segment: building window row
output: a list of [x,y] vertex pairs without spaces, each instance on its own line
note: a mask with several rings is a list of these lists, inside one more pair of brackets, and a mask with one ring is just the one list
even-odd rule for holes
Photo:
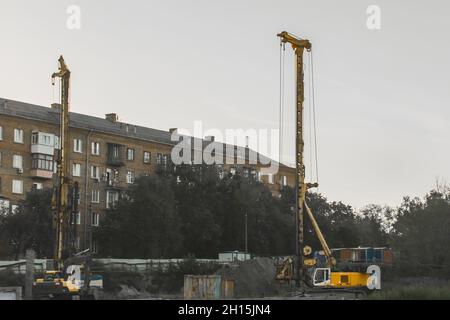
[[[12,182],[12,193],[15,194],[23,194],[23,189],[24,191],[23,184],[23,180],[15,179],[13,179]],[[34,191],[43,189],[43,183],[38,182],[34,182],[33,181],[31,190]],[[2,179],[0,176],[0,193],[2,190]],[[1,202],[0,204],[1,206]]]
[[[14,132],[14,143],[23,143],[24,131],[23,129],[19,129],[15,128],[13,134]],[[3,127],[0,126],[0,141],[3,141]]]
[[[38,132],[32,132],[32,144],[39,144],[59,148],[59,137],[55,136],[51,134],[47,134]],[[83,140],[76,137],[73,141],[73,152],[78,153],[83,153]],[[14,143],[24,143],[24,129],[14,129]],[[97,156],[101,154],[100,146],[100,142],[91,142],[91,154]],[[127,148],[127,161],[135,161],[135,149],[131,148]],[[147,164],[151,164],[151,153],[147,151],[144,151],[143,156],[143,162]],[[157,164],[162,164],[167,163],[168,156],[166,155],[158,154]],[[0,127],[0,141],[4,140],[3,139],[3,129],[4,128]],[[115,156],[119,158],[119,150],[115,150],[116,152]]]
[[[92,226],[97,227],[100,225],[100,215],[97,213],[92,213],[92,217],[91,224]],[[76,212],[78,213],[73,214],[72,223],[76,224],[77,225],[81,225],[81,212]]]

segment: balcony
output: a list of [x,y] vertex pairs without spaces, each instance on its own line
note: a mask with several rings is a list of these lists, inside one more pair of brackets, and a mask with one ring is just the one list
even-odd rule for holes
[[55,148],[59,142],[57,137],[53,134],[36,131],[32,133],[31,154],[38,154],[49,155],[53,156]]
[[124,148],[122,145],[109,143],[108,144],[107,159],[107,163],[108,165],[117,167],[124,166]]
[[33,178],[48,179],[52,179],[53,177],[53,173],[54,172],[45,170],[39,169],[32,169],[30,172],[30,176]]
[[52,179],[54,171],[54,167],[55,163],[54,164],[53,156],[42,154],[33,154],[32,157],[32,166],[30,174],[32,178],[51,179]]

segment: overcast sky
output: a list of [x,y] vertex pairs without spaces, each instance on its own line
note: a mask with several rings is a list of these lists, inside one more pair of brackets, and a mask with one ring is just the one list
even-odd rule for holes
[[[358,208],[370,203],[398,205],[404,195],[422,196],[434,186],[436,178],[449,181],[450,177],[450,108],[450,44],[448,33],[450,29],[448,1],[372,1],[357,0],[335,1],[192,0],[128,1],[0,0],[0,97],[49,106],[54,98],[49,76],[56,70],[58,55],[63,54],[72,72],[72,111],[103,117],[104,113],[117,112],[124,122],[167,130],[174,127],[191,129],[195,120],[203,121],[205,129],[250,128],[278,128],[279,92],[279,41],[276,34],[284,29],[313,42],[321,192],[331,200],[341,200]],[[294,69],[292,51],[286,48],[286,82],[284,161],[294,163]],[[68,6],[73,4],[81,7],[81,30],[69,30],[66,26]],[[381,30],[369,30],[366,25],[368,5],[378,5],[381,9]]]

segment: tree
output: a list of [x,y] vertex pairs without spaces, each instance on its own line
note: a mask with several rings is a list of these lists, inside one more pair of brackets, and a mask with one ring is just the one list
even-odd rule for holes
[[403,202],[398,211],[397,221],[394,223],[392,235],[395,248],[399,252],[400,266],[404,273],[419,274],[430,276],[450,276],[450,252],[447,245],[450,241],[450,192],[437,190],[433,190],[423,199],[405,197]]
[[16,211],[2,215],[0,222],[0,231],[2,242],[6,247],[5,251],[16,260],[28,249],[34,249],[38,258],[52,257],[54,248],[54,242],[53,217],[50,205],[52,197],[52,189],[33,191],[27,194],[25,201],[21,203]]
[[172,186],[172,178],[156,174],[149,176],[143,176],[137,179],[134,185],[129,188],[125,197],[107,213],[101,224],[100,229],[94,236],[100,242],[100,255],[125,258],[164,258],[176,256],[181,252],[180,222],[176,212],[176,207]]

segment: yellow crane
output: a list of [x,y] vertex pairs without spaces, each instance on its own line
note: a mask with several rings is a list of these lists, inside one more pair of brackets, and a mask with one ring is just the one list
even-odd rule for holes
[[[305,50],[310,53],[312,46],[311,42],[306,39],[300,39],[285,31],[277,35],[280,39],[282,44],[288,43],[292,45],[296,58],[296,153],[296,184],[297,188],[296,211],[296,256],[294,262],[291,258],[287,259],[280,269],[277,274],[277,279],[282,280],[291,280],[295,279],[297,286],[304,290],[305,284],[309,284],[318,287],[341,288],[359,288],[380,289],[380,283],[379,279],[380,271],[378,266],[369,266],[367,273],[355,272],[333,272],[336,262],[329,247],[311,210],[306,203],[306,195],[309,189],[318,187],[318,183],[305,183],[304,145],[305,146],[303,134],[304,130],[304,109],[303,104],[305,99],[304,72],[303,62]],[[326,264],[325,268],[317,268],[315,258],[308,258],[312,252],[312,248],[304,244],[304,221],[305,213],[310,221],[315,233],[319,240],[324,254],[326,258]],[[307,276],[311,276],[311,281],[307,281]]]

